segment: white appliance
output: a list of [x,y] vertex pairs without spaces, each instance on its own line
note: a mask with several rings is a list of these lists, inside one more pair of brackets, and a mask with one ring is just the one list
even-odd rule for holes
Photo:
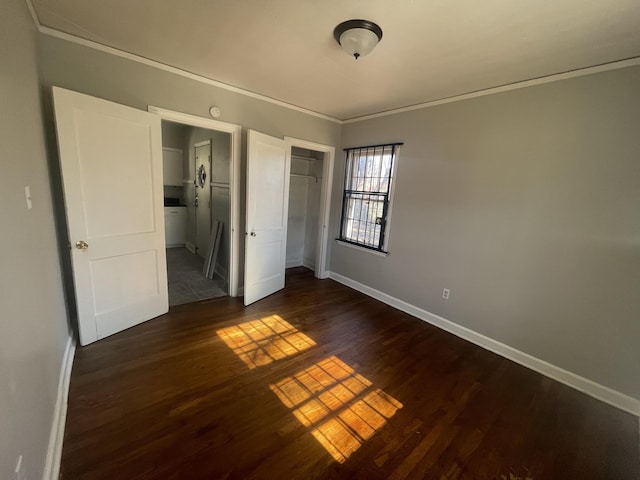
[[165,239],[167,248],[176,247],[184,247],[187,239],[187,210],[186,206],[173,206],[169,207],[164,207],[165,227]]

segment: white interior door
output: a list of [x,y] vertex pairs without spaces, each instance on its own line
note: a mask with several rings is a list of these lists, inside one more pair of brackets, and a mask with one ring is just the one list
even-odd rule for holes
[[161,126],[159,116],[64,89],[53,87],[53,93],[58,141],[63,182],[78,314],[80,343],[85,345],[167,312],[168,302],[163,206]]
[[288,210],[290,162],[290,147],[287,142],[249,129],[247,139],[248,148],[247,159],[247,205],[244,298],[244,304],[248,305],[283,288],[285,281],[287,222]]

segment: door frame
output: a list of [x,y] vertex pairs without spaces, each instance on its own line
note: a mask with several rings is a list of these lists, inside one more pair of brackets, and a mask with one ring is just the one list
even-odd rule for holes
[[289,148],[294,147],[303,148],[324,153],[319,219],[318,232],[318,246],[316,256],[316,267],[315,276],[320,279],[329,278],[329,270],[327,267],[327,257],[329,242],[329,226],[332,182],[336,147],[286,136],[283,139],[289,144]]
[[230,201],[230,213],[231,231],[229,277],[229,296],[238,297],[240,258],[239,259],[240,245],[240,177],[241,155],[241,138],[242,126],[206,118],[149,105],[147,109],[150,113],[156,114],[162,119],[178,123],[227,133],[231,134],[230,171],[230,186],[231,190]]

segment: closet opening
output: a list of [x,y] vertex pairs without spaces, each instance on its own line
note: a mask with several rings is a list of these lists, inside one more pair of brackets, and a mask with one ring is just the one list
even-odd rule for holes
[[325,177],[327,168],[325,156],[327,153],[293,145],[291,149],[291,160],[286,251],[286,268],[303,267],[314,271],[316,277],[323,278],[324,266],[320,265],[326,256],[322,253],[326,248],[324,235],[326,228],[323,204],[327,194],[326,189],[327,182]]

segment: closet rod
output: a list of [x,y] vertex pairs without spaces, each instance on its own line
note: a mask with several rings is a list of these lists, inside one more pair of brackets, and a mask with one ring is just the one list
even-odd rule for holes
[[304,160],[312,160],[317,161],[318,159],[314,157],[303,156],[299,155],[291,154],[291,158],[294,158]]
[[300,174],[295,173],[291,173],[290,175],[296,177],[306,178],[310,178],[314,179],[315,183],[317,183],[319,178],[314,175]]

